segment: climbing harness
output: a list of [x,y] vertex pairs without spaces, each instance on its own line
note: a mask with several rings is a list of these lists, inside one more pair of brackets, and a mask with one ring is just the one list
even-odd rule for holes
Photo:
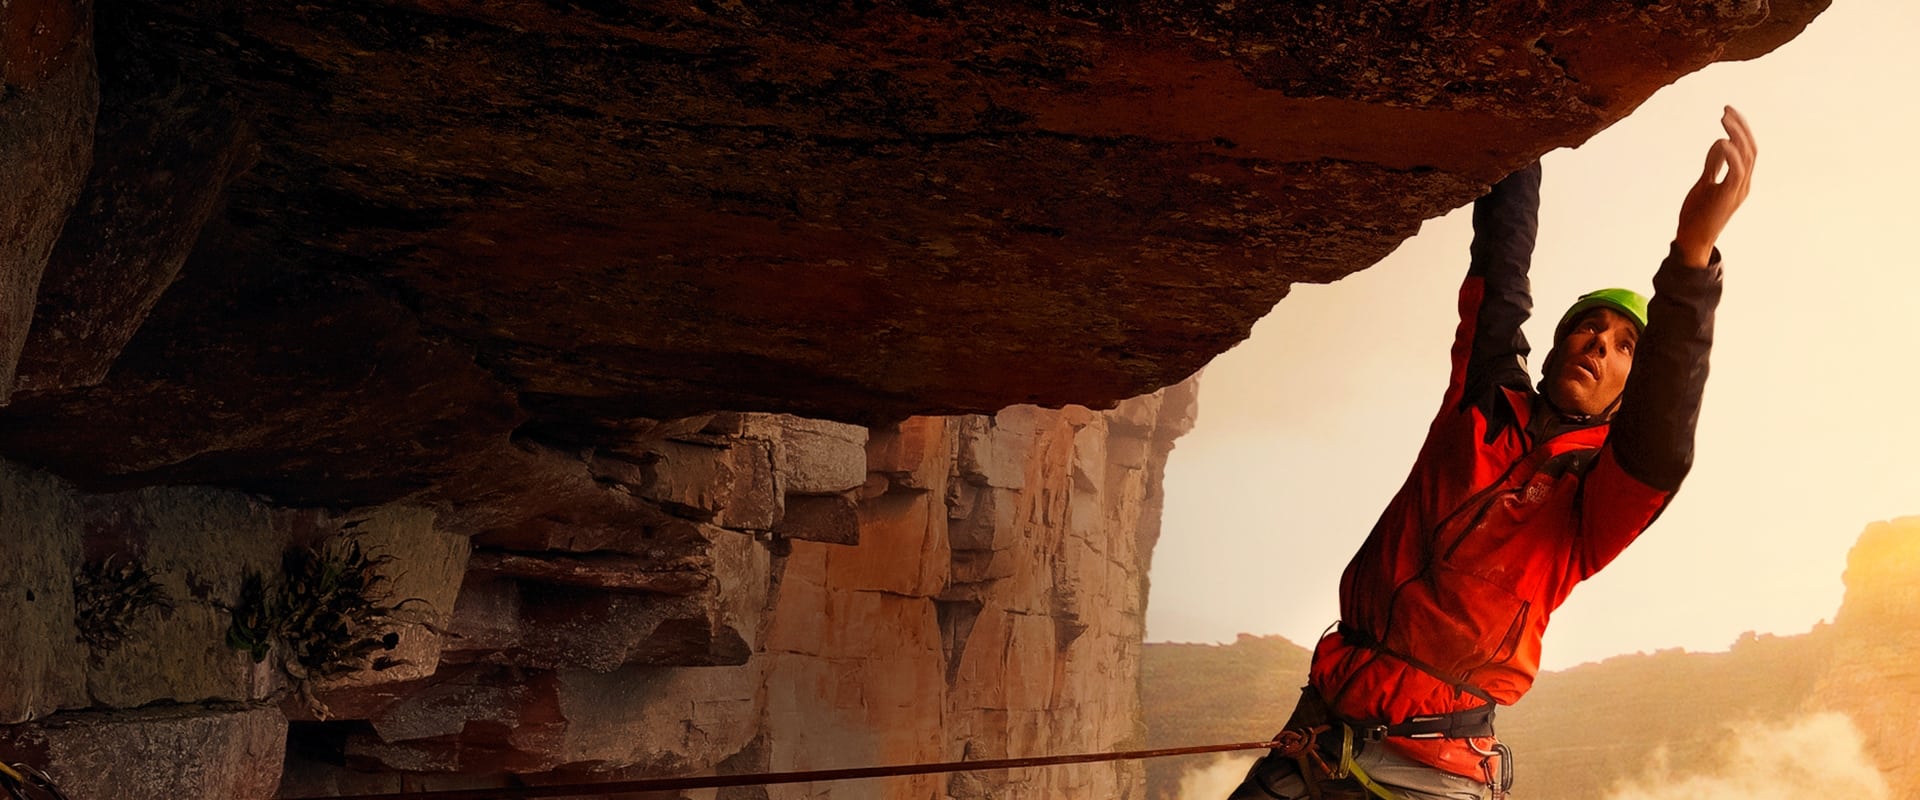
[[17,763],[10,765],[0,762],[0,789],[4,789],[7,800],[70,800],[44,772],[25,764]]
[[[1356,760],[1356,729],[1349,725],[1333,723],[1289,728],[1276,736],[1275,745],[1270,754],[1293,760],[1297,771],[1293,773],[1305,786],[1308,798],[1315,800],[1359,800],[1367,796],[1384,800],[1401,800],[1400,796],[1373,778]],[[1256,768],[1254,773],[1260,789],[1273,797],[1282,797]],[[1324,740],[1338,738],[1337,748]],[[1369,740],[1360,737],[1362,746]]]
[[1382,800],[1401,800],[1398,795],[1380,784],[1365,772],[1355,760],[1355,752],[1353,746],[1355,731],[1352,726],[1342,725],[1343,730],[1340,760],[1340,769],[1343,774],[1335,777],[1351,777],[1371,793]]
[[[1353,722],[1336,718],[1316,689],[1309,685],[1302,688],[1302,701],[1287,729],[1276,736],[1273,754],[1295,761],[1298,776],[1312,800],[1343,800],[1369,797],[1381,800],[1401,800],[1401,796],[1368,774],[1355,757],[1366,747],[1379,744],[1390,737],[1417,738],[1457,738],[1492,737],[1494,710],[1492,703],[1450,714],[1417,716],[1399,723]],[[1511,755],[1506,745],[1496,743],[1491,751],[1473,747],[1483,758],[1481,764],[1491,800],[1505,800],[1512,782]],[[1280,796],[1255,769],[1263,790],[1276,797]]]
[[[1402,800],[1402,796],[1379,782],[1362,767],[1356,758],[1360,749],[1383,740],[1369,735],[1369,731],[1341,723],[1289,729],[1277,736],[1274,753],[1294,760],[1298,770],[1297,774],[1312,800],[1360,800],[1361,796],[1382,800]],[[1483,754],[1482,767],[1491,800],[1506,800],[1512,781],[1510,752],[1504,744],[1496,744],[1491,751],[1475,750]],[[1323,738],[1338,738],[1337,759],[1322,751],[1323,747],[1332,750],[1331,744],[1323,744]],[[1262,787],[1269,795],[1280,797],[1261,777]],[[1334,782],[1347,781],[1344,792]]]

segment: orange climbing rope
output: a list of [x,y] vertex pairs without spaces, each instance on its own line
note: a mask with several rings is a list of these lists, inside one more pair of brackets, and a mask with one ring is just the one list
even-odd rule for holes
[[661,791],[816,782],[1129,760],[1245,750],[1270,749],[1292,743],[1284,740],[1088,754],[807,771],[655,779],[526,787],[424,791],[303,798],[281,798],[285,800],[521,800],[525,798],[555,798],[579,795],[617,795]]

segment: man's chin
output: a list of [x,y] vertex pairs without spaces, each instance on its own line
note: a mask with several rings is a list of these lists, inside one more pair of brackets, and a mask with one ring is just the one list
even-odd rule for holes
[[1555,407],[1564,413],[1589,415],[1594,413],[1582,410],[1591,405],[1588,401],[1589,395],[1577,380],[1564,379],[1561,383],[1553,387],[1550,397]]

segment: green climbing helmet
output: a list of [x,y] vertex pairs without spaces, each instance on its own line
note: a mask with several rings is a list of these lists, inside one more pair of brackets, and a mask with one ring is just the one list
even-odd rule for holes
[[1607,288],[1588,293],[1580,297],[1564,314],[1556,326],[1554,338],[1556,343],[1564,337],[1570,324],[1581,314],[1588,310],[1598,307],[1608,308],[1624,315],[1634,321],[1643,331],[1647,323],[1648,305],[1647,298],[1631,290],[1620,288]]

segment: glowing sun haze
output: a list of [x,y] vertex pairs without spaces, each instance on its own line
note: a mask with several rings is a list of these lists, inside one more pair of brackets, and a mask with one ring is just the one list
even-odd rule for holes
[[[1621,653],[1662,649],[1723,650],[1745,631],[1803,633],[1838,609],[1847,549],[1870,521],[1920,513],[1920,390],[1920,244],[1911,236],[1920,166],[1907,145],[1920,129],[1920,108],[1908,101],[1920,79],[1912,45],[1920,31],[1920,3],[1838,2],[1794,41],[1756,62],[1717,64],[1658,93],[1634,114],[1580,148],[1548,154],[1534,275],[1535,317],[1527,327],[1536,379],[1557,314],[1581,292],[1614,284],[1645,292],[1673,234],[1677,208],[1719,130],[1720,107],[1731,103],[1749,118],[1761,149],[1752,194],[1721,239],[1727,274],[1693,472],[1664,516],[1615,563],[1579,589],[1556,615],[1546,641],[1545,667],[1556,669]],[[1471,220],[1464,209],[1434,221],[1379,265],[1331,286],[1299,285],[1241,346],[1217,358],[1202,377],[1199,425],[1178,443],[1168,466],[1163,534],[1155,553],[1147,632],[1150,641],[1231,641],[1238,633],[1279,634],[1308,645],[1335,619],[1338,575],[1406,474],[1444,389],[1457,288],[1466,267]]]

